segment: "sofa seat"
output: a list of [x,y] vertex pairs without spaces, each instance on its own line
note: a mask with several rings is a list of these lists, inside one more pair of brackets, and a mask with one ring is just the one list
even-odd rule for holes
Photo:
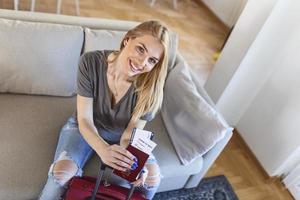
[[29,199],[36,198],[46,178],[48,170],[53,158],[58,137],[58,133],[63,124],[72,112],[75,105],[75,98],[69,98],[41,96],[6,94],[0,94],[0,109],[1,113],[0,118],[1,131],[0,138],[0,176],[2,181],[0,183],[0,199]]
[[[1,131],[0,138],[0,158],[1,162],[0,169],[0,176],[3,181],[0,182],[0,199],[12,199],[12,197],[19,199],[31,199],[37,197],[47,177],[47,173],[50,165],[52,163],[60,129],[74,110],[76,105],[76,97],[56,97],[32,95],[0,94],[0,109],[2,114],[0,116]],[[152,130],[155,134],[154,140],[158,145],[154,151],[160,166],[163,177],[159,191],[165,191],[171,188],[183,188],[190,175],[199,173],[202,167],[202,158],[198,159],[190,165],[186,166],[181,165],[179,160],[172,145],[162,121],[160,114],[158,114],[155,119],[146,125],[145,129]],[[96,176],[99,164],[99,159],[95,155],[87,164],[84,170],[86,175]]]

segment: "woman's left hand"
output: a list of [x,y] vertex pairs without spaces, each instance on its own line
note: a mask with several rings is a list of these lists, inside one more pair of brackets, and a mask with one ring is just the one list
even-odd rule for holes
[[148,170],[145,166],[142,170],[144,170],[144,172],[141,172],[141,174],[139,178],[135,181],[130,184],[132,184],[136,187],[140,185],[144,185],[146,179],[148,175]]

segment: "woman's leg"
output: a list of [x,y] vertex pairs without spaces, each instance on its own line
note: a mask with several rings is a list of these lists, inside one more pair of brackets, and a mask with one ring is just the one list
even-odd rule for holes
[[141,192],[145,195],[146,199],[152,199],[157,191],[161,181],[162,176],[160,170],[159,166],[157,163],[157,161],[153,154],[151,154],[145,164],[145,166],[148,170],[148,175],[143,186],[139,186],[135,189]]
[[79,131],[78,126],[75,120],[71,117],[64,126],[61,130],[57,147],[53,162],[49,169],[47,181],[39,197],[39,200],[58,200],[65,191],[68,181],[74,176],[82,176],[82,169],[88,159],[92,156],[93,152],[92,148],[89,145],[84,139]]

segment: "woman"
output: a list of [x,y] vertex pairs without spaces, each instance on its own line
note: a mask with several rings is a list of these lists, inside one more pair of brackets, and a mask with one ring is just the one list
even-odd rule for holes
[[[96,51],[85,53],[81,58],[79,66],[77,81],[77,110],[64,126],[61,131],[53,163],[50,168],[46,185],[40,195],[39,200],[57,200],[65,190],[68,181],[74,176],[81,176],[83,166],[95,151],[104,163],[115,169],[124,171],[135,169],[137,165],[137,160],[126,148],[129,142],[133,127],[143,129],[147,121],[151,120],[160,108],[163,100],[163,89],[167,72],[169,33],[168,29],[160,21],[147,21],[128,31],[121,43],[119,52],[107,51]],[[148,199],[152,199],[160,183],[160,170],[155,158],[152,153],[144,166],[144,172],[140,178],[132,183]]]

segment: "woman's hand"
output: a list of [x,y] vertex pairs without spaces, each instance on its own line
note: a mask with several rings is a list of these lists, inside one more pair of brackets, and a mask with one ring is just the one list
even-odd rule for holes
[[135,181],[130,184],[132,184],[136,187],[140,185],[144,185],[146,179],[148,175],[148,171],[146,167],[145,166],[142,170],[141,174],[138,180]]
[[135,157],[129,151],[125,149],[125,147],[115,144],[113,145],[108,145],[103,149],[102,149],[100,154],[99,155],[102,161],[103,162],[107,165],[113,168],[121,171],[125,171],[135,169],[137,166],[137,161]]

